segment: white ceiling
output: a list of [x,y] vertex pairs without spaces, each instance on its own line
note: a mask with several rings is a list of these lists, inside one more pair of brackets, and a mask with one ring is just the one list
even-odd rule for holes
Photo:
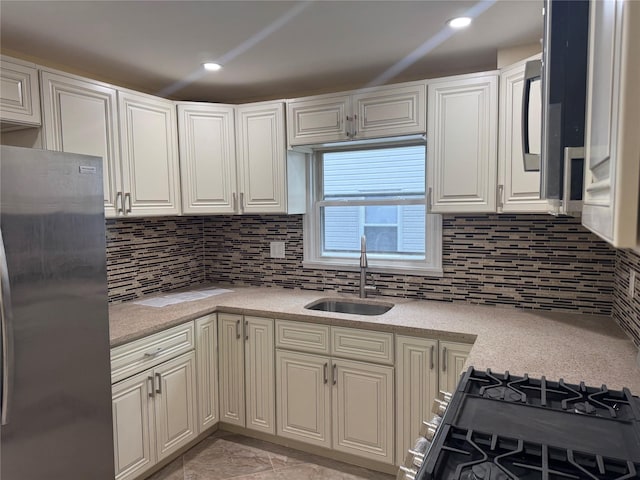
[[[535,43],[542,37],[541,0],[352,1],[23,1],[1,0],[0,5],[0,46],[4,52],[52,65],[64,66],[76,72],[125,86],[175,99],[229,102],[285,97],[378,84],[495,68],[497,49]],[[463,14],[477,17],[469,29],[454,32],[444,25],[446,20]],[[203,72],[199,64],[204,60],[220,61],[225,67],[219,72]]]

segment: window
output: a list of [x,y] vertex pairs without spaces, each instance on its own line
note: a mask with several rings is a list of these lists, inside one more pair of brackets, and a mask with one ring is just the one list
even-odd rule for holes
[[308,212],[305,222],[305,266],[331,268],[357,267],[360,254],[361,237],[365,235],[370,268],[375,271],[441,274],[441,220],[439,215],[427,215],[425,196],[425,145],[405,145],[368,148],[364,147],[317,151],[314,156]]

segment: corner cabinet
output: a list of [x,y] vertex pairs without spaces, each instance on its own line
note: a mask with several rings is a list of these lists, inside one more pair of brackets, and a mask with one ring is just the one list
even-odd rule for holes
[[[498,211],[502,213],[547,213],[549,209],[547,201],[540,198],[540,171],[524,171],[524,165],[522,139],[522,108],[525,68],[527,61],[542,58],[538,55],[501,70],[500,75],[499,104],[498,161]],[[540,89],[535,90],[532,84],[532,91],[531,109],[529,113],[529,125],[535,125],[541,131],[541,105]]]
[[176,111],[173,102],[161,98],[130,91],[118,91],[118,101],[120,125],[120,134],[123,169],[124,212],[130,216],[180,215],[179,182],[179,170]]
[[117,91],[108,85],[51,71],[41,70],[41,77],[43,114],[44,120],[43,128],[45,149],[51,150],[98,156],[103,158],[103,182],[105,217],[113,217],[123,213],[122,202],[123,189],[121,179],[120,145],[117,118]]
[[0,122],[4,131],[29,127],[36,127],[41,125],[41,115],[38,82],[38,71],[36,65],[2,56],[0,63]]
[[483,73],[443,78],[428,82],[428,103],[427,126],[428,132],[427,159],[428,206],[430,213],[471,213],[496,211],[497,135],[498,114],[497,110],[498,72]]
[[218,315],[220,346],[219,350],[220,384],[220,421],[267,433],[275,434],[275,377],[274,354],[274,321],[270,319],[221,313]]
[[197,379],[198,431],[202,432],[219,422],[218,359],[218,335],[216,313],[195,320],[195,338]]
[[585,137],[586,151],[585,186],[582,220],[583,225],[615,247],[640,249],[639,222],[640,201],[638,187],[640,180],[640,136],[637,129],[640,124],[640,70],[637,65],[640,54],[640,32],[637,27],[640,21],[640,3],[632,1],[610,0],[591,3],[589,29],[590,35],[586,133]]
[[355,140],[421,134],[425,133],[426,105],[426,83],[422,81],[387,86],[366,88],[356,91],[301,98],[292,100],[287,103],[288,132],[288,146],[301,146]]

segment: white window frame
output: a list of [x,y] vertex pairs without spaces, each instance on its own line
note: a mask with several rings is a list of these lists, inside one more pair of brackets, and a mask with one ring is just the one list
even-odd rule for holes
[[[325,148],[313,152],[307,172],[307,212],[304,216],[303,229],[303,246],[304,250],[303,268],[349,271],[359,271],[359,254],[346,254],[323,255],[322,244],[321,207],[337,205],[353,205],[348,202],[338,200],[332,201],[322,199],[321,156],[326,152],[358,149],[358,147],[348,146],[344,147]],[[425,258],[417,260],[392,258],[379,254],[368,254],[369,271],[385,273],[442,277],[442,215],[427,213],[426,199],[413,199],[401,201],[393,200],[389,201],[388,205],[413,204],[425,204]],[[390,145],[377,143],[369,148],[382,148],[388,146],[409,146],[417,143],[394,143]],[[357,202],[363,206],[368,205],[384,205],[386,201],[374,200],[364,200]],[[370,147],[365,145],[359,145],[359,149],[364,149]]]

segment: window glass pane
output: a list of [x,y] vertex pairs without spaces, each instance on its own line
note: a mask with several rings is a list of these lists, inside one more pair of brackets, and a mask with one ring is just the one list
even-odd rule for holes
[[358,206],[343,206],[338,207],[326,207],[322,208],[323,226],[323,250],[329,252],[355,252],[360,250],[360,239],[362,232],[360,222],[360,211],[362,207]]
[[398,229],[394,226],[385,227],[377,226],[365,226],[364,233],[366,235],[367,251],[370,253],[374,252],[383,253],[393,253],[397,252],[398,238]]
[[365,224],[397,224],[398,210],[398,206],[365,206]]
[[324,152],[323,157],[323,199],[354,198],[366,198],[395,197],[402,198],[420,196],[424,196],[425,190],[425,145],[415,146],[334,152]]

